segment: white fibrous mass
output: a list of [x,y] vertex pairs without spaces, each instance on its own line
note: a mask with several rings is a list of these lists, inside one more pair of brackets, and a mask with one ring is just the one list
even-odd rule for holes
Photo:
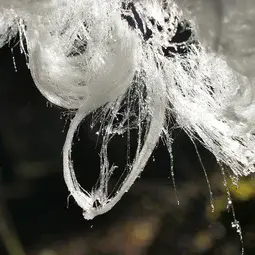
[[[25,56],[35,84],[41,93],[53,104],[75,112],[69,128],[63,150],[63,158],[64,178],[70,193],[83,210],[83,214],[86,219],[91,219],[110,210],[130,188],[145,166],[159,140],[163,138],[170,152],[172,126],[170,120],[175,119],[177,126],[182,128],[193,139],[197,139],[216,156],[217,161],[230,167],[235,175],[242,176],[255,172],[255,144],[254,125],[255,117],[254,82],[255,44],[254,40],[255,14],[255,2],[251,0],[234,1],[194,0],[110,0],[0,0],[0,48],[15,37],[19,37],[20,47]],[[100,157],[101,163],[99,179],[92,191],[86,191],[81,187],[76,178],[71,155],[74,136],[79,126],[86,116],[100,108],[101,122],[105,124],[101,131],[103,139]],[[117,188],[116,192],[110,195],[108,184],[116,166],[109,163],[107,155],[108,144],[114,136],[130,131],[132,128],[138,130],[136,151],[134,157],[124,170],[129,172]]]

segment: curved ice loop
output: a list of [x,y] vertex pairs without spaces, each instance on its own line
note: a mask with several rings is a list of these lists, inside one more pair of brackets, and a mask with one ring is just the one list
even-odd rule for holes
[[[64,169],[64,174],[66,183],[71,194],[75,199],[80,207],[84,209],[84,218],[91,219],[98,215],[109,211],[121,198],[129,189],[144,168],[151,154],[154,149],[162,131],[164,123],[166,104],[166,91],[161,68],[159,68],[161,62],[156,60],[159,53],[148,44],[142,47],[147,48],[147,53],[143,53],[140,60],[139,51],[135,52],[136,57],[134,62],[128,63],[128,56],[123,56],[122,52],[113,55],[118,58],[118,62],[108,61],[109,71],[104,74],[101,81],[101,88],[107,88],[111,94],[109,99],[108,93],[100,90],[98,94],[93,95],[93,101],[85,100],[72,121],[67,136],[63,151]],[[132,83],[135,76],[133,72],[124,72],[125,75],[120,75],[120,71],[128,70],[128,65],[139,71],[143,81],[146,85],[147,102],[144,102],[150,112],[150,116],[147,120],[148,126],[146,129],[146,136],[143,147],[138,145],[135,158],[127,176],[116,192],[112,197],[109,196],[107,187],[110,175],[112,170],[109,166],[107,158],[107,146],[110,139],[107,133],[104,142],[105,148],[101,148],[105,158],[102,164],[100,177],[99,186],[90,193],[82,189],[76,179],[71,159],[71,149],[73,137],[78,126],[85,116],[91,111],[102,105],[96,105],[96,107],[90,103],[106,102],[112,102],[116,95],[120,95],[117,101],[122,101],[124,89],[120,94],[118,87],[128,88]],[[156,36],[151,40],[162,56],[162,45],[159,45],[159,41]],[[115,112],[118,108],[115,104],[114,109],[111,113],[114,117]],[[144,13],[144,10],[137,8],[140,15]],[[124,51],[130,54],[125,44]],[[160,22],[161,16],[156,18],[156,22]],[[117,64],[120,70],[116,73]],[[157,30],[153,30],[156,34],[160,34]],[[124,63],[123,69],[121,69],[121,63]],[[137,119],[137,125],[142,124]],[[134,45],[130,48],[134,51]],[[138,49],[142,45],[137,45]],[[112,124],[110,121],[109,128]],[[130,73],[130,77],[126,76]],[[141,143],[140,139],[137,143]],[[116,85],[113,86],[110,82]],[[101,205],[97,206],[98,202]],[[138,90],[142,90],[140,87]]]
[[[84,108],[79,109],[71,123],[67,136],[63,151],[64,167],[64,175],[66,183],[71,194],[75,199],[78,204],[84,211],[83,215],[85,219],[92,219],[96,216],[105,213],[111,209],[122,197],[130,188],[136,179],[141,173],[145,166],[159,139],[164,125],[165,119],[166,104],[167,104],[164,94],[166,93],[165,86],[159,75],[156,66],[155,69],[155,75],[159,81],[157,89],[153,88],[147,90],[151,113],[148,130],[145,138],[144,145],[140,148],[138,145],[138,149],[130,171],[125,179],[116,192],[112,197],[108,197],[108,194],[104,192],[107,184],[104,179],[100,184],[98,188],[93,190],[90,194],[87,191],[83,192],[83,190],[80,186],[75,176],[71,159],[71,149],[73,138],[79,124],[87,114]],[[98,200],[100,204],[99,206],[95,206]],[[104,174],[99,177],[102,178],[106,178]],[[106,169],[106,173],[110,171],[110,169]]]

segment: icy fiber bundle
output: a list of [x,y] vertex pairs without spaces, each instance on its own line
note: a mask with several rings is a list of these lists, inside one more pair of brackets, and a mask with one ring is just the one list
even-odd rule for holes
[[[70,193],[83,210],[83,214],[86,219],[91,219],[110,210],[130,188],[145,166],[160,138],[164,140],[171,153],[171,133],[169,121],[174,117],[179,127],[183,128],[192,139],[197,139],[210,151],[214,154],[217,160],[229,166],[237,177],[255,172],[255,141],[254,130],[255,112],[254,91],[255,14],[255,2],[251,0],[234,1],[228,0],[136,0],[130,1],[120,0],[0,0],[0,48],[15,36],[19,36],[21,49],[25,55],[35,84],[42,94],[53,104],[76,112],[69,128],[63,150],[64,178]],[[91,191],[85,191],[79,184],[76,178],[71,157],[73,138],[79,126],[86,116],[100,107],[101,114],[103,143],[100,156],[101,162],[99,181]],[[135,127],[138,131],[137,146],[135,156],[126,167],[127,175],[114,194],[110,195],[108,191],[108,183],[116,165],[110,165],[107,156],[107,148],[110,141],[114,136],[128,132]],[[189,35],[184,41],[179,35],[185,31]]]

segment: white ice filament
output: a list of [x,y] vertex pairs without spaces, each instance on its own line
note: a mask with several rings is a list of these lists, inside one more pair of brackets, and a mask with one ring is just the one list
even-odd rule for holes
[[[236,175],[248,175],[255,172],[255,146],[254,123],[255,119],[254,76],[254,45],[255,3],[251,0],[244,0],[245,4],[233,4],[234,1],[215,1],[221,5],[214,4],[215,15],[211,13],[210,22],[206,22],[206,12],[211,9],[212,0],[168,0],[136,0],[132,1],[122,0],[46,0],[42,1],[30,0],[1,0],[0,5],[0,48],[18,34],[20,38],[21,50],[25,53],[34,82],[40,91],[51,103],[76,112],[68,131],[63,151],[64,177],[69,191],[83,211],[85,219],[91,219],[110,210],[129,189],[144,168],[159,139],[164,138],[167,142],[168,150],[171,155],[171,144],[167,119],[173,117],[192,139],[197,139],[214,154],[217,160],[229,166]],[[83,190],[76,178],[71,158],[73,138],[78,127],[87,115],[102,106],[102,115],[106,118],[101,156],[100,179],[97,186],[90,192]],[[135,157],[130,162],[127,175],[114,194],[108,194],[108,183],[115,166],[108,163],[107,146],[114,135],[121,134],[134,128],[138,130],[138,144]],[[183,41],[177,36],[185,30],[189,36]],[[215,18],[218,6],[221,6],[220,19]],[[116,125],[115,121],[120,114],[122,119]],[[126,103],[126,111],[121,110]]]

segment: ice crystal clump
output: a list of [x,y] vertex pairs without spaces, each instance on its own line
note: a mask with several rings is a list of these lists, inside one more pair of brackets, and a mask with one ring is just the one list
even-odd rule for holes
[[[1,0],[0,5],[0,47],[7,43],[17,34],[20,38],[20,46],[27,58],[29,68],[35,83],[42,94],[53,104],[76,111],[69,128],[63,150],[64,176],[69,191],[83,211],[85,219],[91,219],[110,210],[129,189],[144,168],[159,139],[164,137],[171,153],[171,140],[168,123],[169,118],[174,116],[179,126],[183,128],[190,137],[197,139],[214,154],[218,161],[228,165],[236,175],[248,175],[255,171],[255,140],[254,131],[255,112],[253,71],[254,61],[254,40],[255,4],[253,0],[234,1],[192,0],[137,0],[131,1],[121,0],[47,0],[43,1],[21,0]],[[102,130],[103,140],[99,182],[91,192],[83,190],[76,178],[71,157],[73,137],[83,119],[87,115],[100,107],[105,126]],[[107,157],[107,146],[114,135],[121,134],[134,128],[138,129],[138,144],[135,156],[127,167],[128,175],[120,185],[116,193],[110,196],[108,192],[108,183],[115,166],[110,166]],[[185,38],[179,35],[184,31],[189,35]]]

